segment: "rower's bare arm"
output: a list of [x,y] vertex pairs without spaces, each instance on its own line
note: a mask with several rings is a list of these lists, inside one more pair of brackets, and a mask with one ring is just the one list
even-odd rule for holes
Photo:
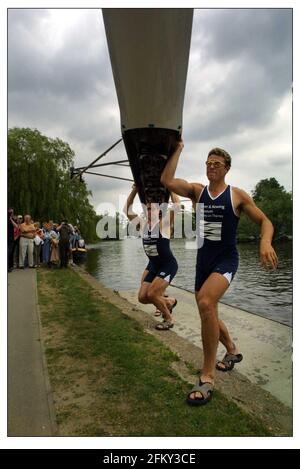
[[170,192],[171,200],[173,204],[173,209],[176,211],[180,210],[181,206],[180,198],[179,197],[176,193],[172,192]]
[[134,184],[132,187],[132,190],[129,195],[124,206],[123,211],[126,215],[130,221],[131,221],[137,218],[138,216],[133,210],[132,208],[135,197],[138,191],[136,186]]
[[272,246],[272,242],[274,231],[273,226],[271,222],[262,210],[258,208],[253,199],[244,191],[240,189],[235,188],[235,191],[238,196],[239,200],[239,209],[245,213],[250,219],[261,227],[260,254],[260,260],[262,265],[268,270],[269,263],[273,268],[276,268],[278,264],[278,259],[275,251]]
[[161,183],[172,192],[174,192],[181,196],[190,198],[194,203],[197,199],[198,191],[200,195],[200,193],[203,187],[201,184],[194,183],[190,183],[184,179],[174,178],[177,167],[179,158],[184,146],[182,139],[177,144],[177,145],[173,153],[169,159],[162,173],[161,178]]
[[175,178],[168,182],[169,183],[164,184],[170,191],[174,191],[175,192],[179,195],[183,197],[189,198],[194,202],[198,201],[197,200],[197,193],[199,197],[199,195],[203,187],[204,186],[198,183],[190,183],[183,179]]
[[268,229],[269,239],[270,243],[272,241],[273,231],[273,225],[267,217],[262,211],[262,210],[258,208],[253,199],[242,189],[233,188],[237,195],[238,205],[238,209],[246,214],[252,221],[261,226],[264,222]]
[[170,224],[172,228],[174,224],[174,219],[176,214],[181,210],[181,205],[179,196],[175,193],[173,192],[170,193],[171,197],[171,200],[173,205],[169,211],[170,215]]

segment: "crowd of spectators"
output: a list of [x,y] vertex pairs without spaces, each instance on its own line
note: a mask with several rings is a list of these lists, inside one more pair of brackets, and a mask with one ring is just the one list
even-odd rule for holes
[[37,268],[42,264],[49,267],[56,265],[62,268],[67,268],[69,261],[72,262],[72,248],[84,248],[84,241],[81,236],[79,229],[71,224],[64,218],[59,225],[51,220],[44,222],[34,221],[29,214],[23,215],[15,215],[12,207],[8,211],[8,271],[11,272],[15,268],[23,269],[28,266],[30,268]]

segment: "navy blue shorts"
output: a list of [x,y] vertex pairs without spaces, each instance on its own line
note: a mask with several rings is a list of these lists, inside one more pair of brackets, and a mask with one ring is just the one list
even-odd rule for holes
[[148,272],[143,281],[144,282],[152,283],[155,277],[159,277],[165,280],[170,284],[176,274],[178,269],[178,264],[175,258],[158,264],[154,264],[150,260],[146,268]]
[[218,255],[211,253],[211,255],[204,251],[200,254],[198,250],[196,269],[195,291],[199,291],[205,282],[212,273],[219,273],[225,277],[230,284],[234,277],[237,271],[239,262],[239,257],[236,248],[231,248],[233,249],[226,250],[222,253]]

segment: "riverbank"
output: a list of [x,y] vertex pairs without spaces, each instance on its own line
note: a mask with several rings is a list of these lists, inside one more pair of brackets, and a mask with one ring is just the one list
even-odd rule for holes
[[[236,345],[243,354],[244,358],[242,363],[236,367],[235,372],[241,372],[252,383],[267,391],[287,406],[292,408],[292,353],[293,331],[291,327],[279,323],[231,306],[219,301],[218,310],[219,317],[224,321],[230,332]],[[201,330],[198,310],[193,293],[169,285],[167,292],[171,297],[177,298],[178,306],[174,312],[175,326],[173,330],[177,335],[187,340],[198,347],[202,347]],[[123,291],[118,291],[120,295],[138,308],[153,316],[153,306],[140,304],[137,299],[138,295],[137,289]],[[217,356],[221,361],[225,353],[224,345],[219,344]]]
[[[194,347],[172,332],[162,335],[153,329],[153,320],[145,313],[102,285],[79,268],[64,270],[38,270],[38,289],[43,339],[54,400],[59,434],[65,436],[255,436],[286,434],[283,429],[262,421],[261,416],[253,416],[243,410],[232,400],[226,397],[216,388],[212,402],[204,408],[191,408],[185,404],[185,397],[190,388],[189,380],[196,381],[194,361],[187,360],[187,355],[196,357]],[[172,343],[181,348],[181,353],[175,351]]]

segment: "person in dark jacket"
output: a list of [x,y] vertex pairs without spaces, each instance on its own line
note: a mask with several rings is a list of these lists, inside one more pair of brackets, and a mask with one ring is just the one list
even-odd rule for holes
[[61,224],[57,227],[57,231],[60,233],[59,242],[60,265],[60,268],[67,268],[68,266],[68,257],[70,246],[70,237],[72,233],[72,229],[69,225],[67,220],[63,220]]

